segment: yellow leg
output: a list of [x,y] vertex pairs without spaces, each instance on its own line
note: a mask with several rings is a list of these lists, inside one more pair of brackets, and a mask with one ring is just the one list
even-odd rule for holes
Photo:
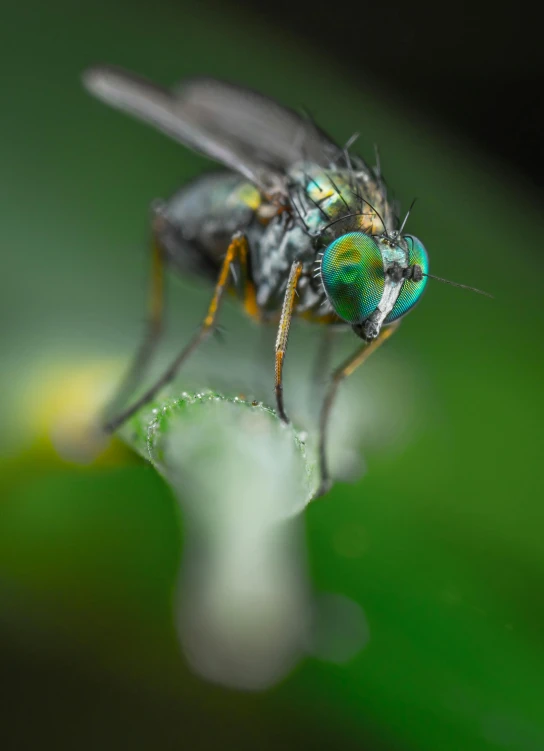
[[326,493],[330,487],[330,478],[326,453],[327,436],[331,411],[339,387],[342,381],[350,375],[367,360],[369,356],[381,346],[396,330],[399,324],[395,323],[383,329],[375,340],[370,343],[364,345],[345,361],[334,371],[325,397],[322,406],[320,418],[319,455],[320,473],[321,477],[320,484],[316,497],[320,496]]
[[295,300],[296,288],[302,269],[302,263],[297,261],[292,264],[285,293],[277,336],[275,350],[275,389],[278,415],[283,422],[288,423],[289,421],[284,409],[283,398],[282,373],[292,314]]
[[198,346],[212,331],[220,306],[221,301],[229,279],[231,265],[240,255],[247,254],[248,247],[246,236],[237,233],[233,238],[227,250],[207,313],[199,329],[187,345],[182,350],[163,374],[139,399],[107,423],[105,427],[107,432],[112,432],[133,415],[139,409],[154,398],[157,393],[165,386],[171,382],[183,364]]
[[257,304],[255,286],[249,277],[249,247],[247,242],[240,247],[238,255],[239,269],[241,276],[241,286],[243,290],[243,306],[246,313],[252,318],[257,321],[261,321],[261,312]]

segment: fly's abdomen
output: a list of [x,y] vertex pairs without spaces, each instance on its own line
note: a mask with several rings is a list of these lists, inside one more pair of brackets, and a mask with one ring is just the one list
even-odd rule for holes
[[159,243],[166,253],[170,264],[182,274],[191,273],[207,277],[212,281],[216,280],[221,263],[233,235],[239,231],[252,233],[259,231],[256,213],[261,203],[261,196],[258,189],[241,176],[226,171],[204,175],[185,186],[160,206],[156,224],[157,235]]

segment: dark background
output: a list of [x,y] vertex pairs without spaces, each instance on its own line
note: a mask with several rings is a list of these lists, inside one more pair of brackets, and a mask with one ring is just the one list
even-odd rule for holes
[[272,3],[252,3],[245,0],[235,0],[235,4],[249,12],[257,11],[265,22],[315,44],[328,54],[333,54],[360,82],[399,103],[442,122],[442,126],[471,141],[474,147],[491,155],[518,171],[531,185],[542,189],[544,165],[543,129],[544,113],[544,59],[541,26],[537,21],[531,3],[444,2],[398,1],[364,3],[342,0],[335,4],[322,2],[277,0]]

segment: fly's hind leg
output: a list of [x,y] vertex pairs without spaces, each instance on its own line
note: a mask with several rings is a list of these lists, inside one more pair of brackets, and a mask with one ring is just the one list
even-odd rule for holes
[[283,422],[288,423],[289,421],[284,409],[282,376],[284,359],[287,346],[290,325],[295,301],[296,287],[302,271],[302,263],[296,260],[291,267],[283,303],[281,316],[277,336],[275,350],[275,391],[278,415]]
[[321,408],[319,431],[319,451],[320,485],[315,497],[323,495],[329,490],[331,482],[327,458],[327,440],[332,408],[338,389],[343,380],[353,373],[356,369],[366,361],[371,354],[397,330],[398,322],[383,329],[375,340],[370,343],[365,344],[346,360],[334,371]]
[[113,432],[143,406],[153,399],[160,390],[172,381],[181,367],[189,357],[213,330],[224,292],[228,283],[232,265],[235,260],[240,259],[243,266],[246,262],[248,251],[248,246],[246,236],[238,232],[233,238],[227,250],[207,313],[197,332],[164,372],[157,380],[139,399],[108,422],[105,427],[107,432]]
[[165,254],[159,242],[159,222],[164,221],[159,207],[153,207],[152,223],[150,284],[148,296],[148,310],[145,334],[139,348],[134,356],[131,364],[105,410],[103,422],[107,422],[108,416],[116,413],[130,396],[141,382],[150,364],[159,342],[163,331],[165,304]]

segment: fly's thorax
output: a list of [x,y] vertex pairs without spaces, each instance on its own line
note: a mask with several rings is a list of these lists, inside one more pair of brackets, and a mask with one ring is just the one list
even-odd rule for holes
[[294,261],[302,261],[304,275],[311,272],[315,259],[315,252],[312,239],[302,225],[294,222],[288,214],[284,213],[273,218],[263,231],[258,241],[252,244],[251,248],[253,277],[257,292],[257,304],[264,310],[274,311],[281,308],[287,281],[291,267]]
[[352,169],[324,168],[310,162],[298,162],[289,172],[292,200],[296,205],[296,213],[300,214],[310,232],[315,235],[325,231],[329,240],[349,231],[360,231],[375,235],[391,228],[395,221],[393,209],[388,202],[384,183],[372,173],[361,161],[355,157]]

